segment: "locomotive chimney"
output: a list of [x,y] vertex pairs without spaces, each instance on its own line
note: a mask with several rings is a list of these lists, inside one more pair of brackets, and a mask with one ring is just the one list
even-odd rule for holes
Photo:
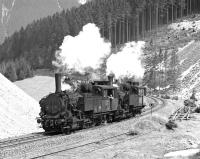
[[113,85],[113,81],[114,75],[110,74],[111,75],[108,75],[109,84],[112,86]]
[[58,93],[56,92],[61,92],[61,73],[55,73],[55,82],[56,88],[55,92]]

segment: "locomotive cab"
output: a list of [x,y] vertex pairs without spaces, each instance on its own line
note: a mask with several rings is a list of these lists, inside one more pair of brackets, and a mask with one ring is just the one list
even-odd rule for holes
[[83,93],[83,97],[81,98],[82,102],[79,101],[79,103],[82,103],[81,110],[85,112],[90,112],[88,111],[95,113],[104,113],[104,112],[117,110],[118,106],[117,90],[118,89],[114,87],[109,85],[94,85],[92,89],[92,93]]
[[118,109],[118,99],[117,92],[117,88],[109,85],[105,86],[104,84],[103,86],[99,86],[97,87],[101,88],[102,92],[102,98],[104,102],[103,105],[105,105],[106,108],[106,103],[109,103],[107,107],[108,107],[107,110],[108,111],[114,111]]
[[[129,92],[130,96],[129,103],[130,105],[139,106],[143,106],[143,98],[145,95],[145,88],[143,87],[135,86],[131,88]],[[131,96],[133,96],[137,99],[139,99],[135,101],[135,102],[130,99],[132,99]]]
[[123,90],[126,92],[124,97],[123,99],[123,103],[122,107],[126,110],[133,113],[134,114],[138,114],[138,113],[140,114],[142,109],[143,109],[145,105],[144,104],[144,97],[146,94],[146,88],[144,87],[139,86],[139,82],[127,81],[128,82],[124,85]]
[[132,86],[129,92],[129,104],[131,108],[132,106],[133,111],[137,113],[141,113],[141,109],[144,108],[145,104],[144,106],[144,97],[146,93],[146,88],[144,87],[136,86]]

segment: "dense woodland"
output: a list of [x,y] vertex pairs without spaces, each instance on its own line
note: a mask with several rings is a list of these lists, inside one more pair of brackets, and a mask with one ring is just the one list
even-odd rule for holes
[[[93,0],[77,8],[73,8],[70,10],[64,10],[61,12],[33,22],[25,28],[21,28],[20,31],[14,33],[11,37],[7,37],[0,47],[0,61],[7,67],[0,67],[1,68],[0,72],[4,73],[9,72],[5,69],[12,67],[13,63],[16,63],[22,59],[27,64],[30,69],[47,68],[52,68],[52,61],[55,60],[55,52],[62,43],[64,36],[68,35],[75,36],[81,31],[83,26],[88,23],[95,23],[100,29],[101,35],[112,43],[113,48],[130,41],[137,40],[144,38],[149,31],[156,30],[159,26],[173,22],[177,19],[190,14],[199,12],[200,6],[200,0]],[[20,77],[11,80],[14,80],[23,78]]]

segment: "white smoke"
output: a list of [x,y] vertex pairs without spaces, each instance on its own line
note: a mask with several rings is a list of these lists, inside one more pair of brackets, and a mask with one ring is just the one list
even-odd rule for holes
[[63,76],[61,80],[61,90],[63,91],[68,90],[72,90],[72,88],[69,84],[65,82],[65,77]]
[[113,54],[108,58],[111,52],[111,43],[105,41],[101,36],[98,28],[93,24],[89,23],[83,27],[83,30],[76,37],[68,36],[65,37],[59,51],[56,52],[56,63],[54,60],[53,64],[59,68],[65,66],[68,73],[73,73],[78,72],[82,74],[90,73],[90,79],[98,79],[99,75],[98,70],[102,65],[106,58],[106,68],[107,66],[106,75],[113,73],[117,79],[128,77],[142,78],[144,73],[144,68],[142,67],[141,56],[143,52],[143,48],[146,43],[141,41],[137,42],[130,42],[125,45],[119,53]]
[[94,70],[99,68],[102,63],[104,58],[110,54],[111,48],[111,43],[105,42],[103,38],[102,39],[98,28],[95,24],[93,24],[89,23],[83,27],[83,30],[76,37],[68,36],[65,37],[63,42],[61,46],[60,47],[60,51],[56,53],[56,57],[57,61],[55,62],[54,60],[53,64],[56,66],[66,66],[67,69],[70,73],[71,69],[74,72],[78,72],[84,74],[88,70],[94,69]]
[[120,78],[129,77],[142,78],[144,74],[144,68],[142,67],[141,56],[143,52],[142,48],[143,50],[145,43],[146,42],[140,41],[138,42],[132,42],[126,43],[126,44],[122,50],[116,54],[113,54],[108,58],[107,63],[107,68],[106,73],[107,75],[111,73],[115,74],[115,78],[120,79]]

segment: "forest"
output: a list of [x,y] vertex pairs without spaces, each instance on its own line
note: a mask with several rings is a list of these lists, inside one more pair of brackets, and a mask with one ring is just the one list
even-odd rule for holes
[[[77,8],[73,8],[69,10],[64,10],[51,16],[35,21],[27,26],[26,28],[22,28],[11,36],[6,38],[0,46],[0,63],[1,61],[0,72],[2,73],[7,77],[13,81],[27,77],[31,75],[31,70],[43,68],[53,68],[52,61],[55,60],[55,51],[59,49],[59,47],[62,43],[63,39],[66,35],[76,36],[81,31],[83,26],[88,23],[95,23],[100,28],[101,36],[110,41],[113,48],[114,48],[127,42],[140,40],[147,36],[147,33],[160,27],[160,26],[174,22],[178,18],[199,12],[200,8],[200,1],[196,0],[93,0]],[[17,64],[21,59],[24,64],[28,66],[30,73],[25,73],[22,78],[19,75],[13,79],[10,78],[13,77],[4,73],[9,72],[16,72],[12,66]]]

